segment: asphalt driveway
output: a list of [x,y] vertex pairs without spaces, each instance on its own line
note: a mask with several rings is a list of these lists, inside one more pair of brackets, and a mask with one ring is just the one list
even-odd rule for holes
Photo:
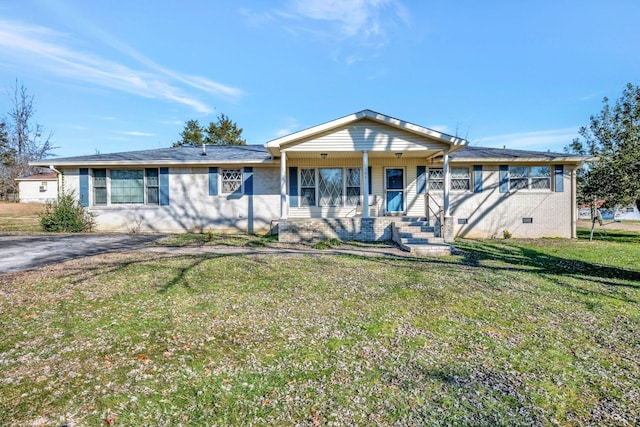
[[154,241],[164,238],[164,235],[156,234],[61,234],[40,234],[36,235],[0,235],[0,273],[12,272],[26,270],[68,260],[118,251],[133,250],[139,249]]

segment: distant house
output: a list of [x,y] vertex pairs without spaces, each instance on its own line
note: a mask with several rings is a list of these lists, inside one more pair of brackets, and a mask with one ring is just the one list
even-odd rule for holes
[[585,159],[574,155],[469,146],[465,140],[369,110],[365,110],[269,142],[264,145],[183,147],[61,158],[46,161],[62,172],[65,189],[74,190],[82,204],[96,215],[98,229],[125,231],[136,225],[142,231],[177,232],[210,230],[224,232],[234,231],[254,233],[278,229],[280,241],[295,241],[328,237],[372,241],[390,239],[397,224],[403,221],[415,231],[448,241],[458,236],[483,238],[501,236],[506,230],[515,237],[575,237],[576,209],[576,171]]
[[[615,220],[619,221],[630,220],[640,220],[640,211],[638,211],[637,207],[633,205],[625,207],[607,208],[602,208],[605,202],[604,200],[598,200],[595,206],[599,209],[601,218],[607,220]],[[578,206],[578,219],[592,219],[591,215],[592,215],[590,204],[582,204]]]
[[17,179],[19,191],[19,199],[20,203],[51,203],[57,201],[58,195],[58,187],[57,183],[58,179],[57,173],[52,172],[50,173],[39,173]]
[[614,217],[617,220],[636,220],[636,221],[640,220],[640,212],[636,206],[629,206],[624,208],[620,207],[616,209],[615,208]]

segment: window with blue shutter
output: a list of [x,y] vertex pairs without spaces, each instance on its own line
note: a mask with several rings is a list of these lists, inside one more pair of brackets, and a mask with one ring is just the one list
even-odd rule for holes
[[252,195],[253,193],[253,168],[251,167],[245,167],[244,170],[243,174],[244,186],[244,194],[248,195]]
[[483,177],[483,169],[482,165],[474,165],[474,193],[481,193],[483,190],[483,185],[482,181]]
[[213,196],[218,195],[218,168],[216,167],[209,167],[209,195]]
[[297,167],[289,167],[289,201],[290,207],[298,207],[298,178]]
[[555,165],[555,192],[563,192],[564,190],[564,166],[562,165]]
[[80,178],[79,187],[79,192],[80,204],[85,207],[89,206],[89,168],[79,168],[79,180]]
[[499,168],[499,192],[502,193],[507,193],[509,190],[509,169],[508,165],[500,165]]
[[426,166],[417,166],[417,193],[420,194],[426,194]]
[[170,204],[169,185],[169,167],[160,167],[159,170],[159,182],[160,204],[162,206],[167,206]]

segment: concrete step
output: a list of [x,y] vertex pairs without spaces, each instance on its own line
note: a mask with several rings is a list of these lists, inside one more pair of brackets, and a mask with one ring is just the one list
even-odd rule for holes
[[421,238],[417,237],[412,237],[408,238],[401,238],[400,243],[407,245],[439,244],[443,244],[444,242],[443,238],[429,237],[425,237]]
[[429,245],[417,245],[411,246],[411,253],[416,256],[450,256],[452,253],[452,246],[447,244],[431,244]]
[[436,237],[434,233],[435,232],[417,232],[405,233],[399,230],[398,235],[401,238],[434,238]]
[[411,226],[403,226],[405,225],[397,227],[399,232],[402,233],[419,233],[423,232],[432,233],[435,231],[435,227],[425,226],[417,226],[419,225]]

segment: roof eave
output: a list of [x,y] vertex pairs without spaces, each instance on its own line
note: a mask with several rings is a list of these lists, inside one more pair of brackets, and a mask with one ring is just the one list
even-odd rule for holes
[[494,164],[517,163],[538,163],[543,162],[545,163],[580,164],[587,160],[583,157],[567,156],[562,157],[545,158],[537,157],[529,157],[507,158],[500,158],[498,157],[494,158],[472,157],[456,159],[451,159],[451,163],[481,163],[485,164],[489,163]]
[[151,160],[147,161],[133,160],[118,160],[72,161],[57,163],[53,160],[36,162],[29,162],[30,166],[45,166],[53,165],[59,168],[61,167],[96,166],[141,166],[145,165],[156,166],[184,166],[195,165],[199,166],[212,165],[270,165],[279,163],[275,159],[253,160],[222,160],[211,158],[212,159],[192,160],[181,161],[177,160]]

